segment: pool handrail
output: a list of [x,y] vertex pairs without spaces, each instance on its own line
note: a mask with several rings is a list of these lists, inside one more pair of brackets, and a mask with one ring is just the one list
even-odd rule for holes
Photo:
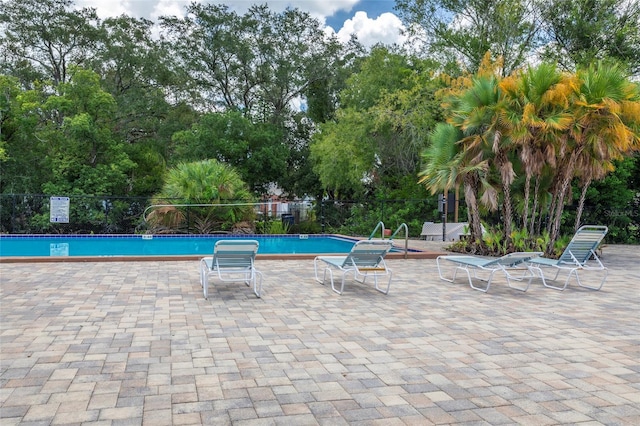
[[405,234],[404,236],[405,242],[405,246],[404,251],[405,255],[404,258],[406,259],[408,255],[408,240],[409,234],[408,227],[406,223],[402,223],[396,230],[389,238],[389,239],[393,239],[400,230],[403,229],[405,230]]
[[381,220],[376,226],[370,235],[368,239],[371,240],[374,236],[376,233],[379,228],[381,233],[380,239],[384,239],[384,234],[385,226],[383,222]]
[[[408,257],[408,239],[409,235],[407,223],[402,223],[396,230],[396,231],[392,233],[388,239],[393,240],[396,235],[402,229],[404,229],[405,233],[404,237],[405,241],[404,255],[405,259]],[[376,226],[370,235],[368,239],[371,240],[379,229],[381,230],[381,239],[385,238],[384,234],[385,228],[384,222],[380,221]]]

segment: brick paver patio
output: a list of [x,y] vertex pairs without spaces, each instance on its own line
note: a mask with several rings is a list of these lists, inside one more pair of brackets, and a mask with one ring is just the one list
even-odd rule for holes
[[435,260],[393,259],[387,263],[394,269],[394,280],[388,297],[375,291],[371,285],[348,284],[342,297],[314,281],[312,260],[292,261],[260,260],[257,265],[264,274],[263,298],[259,299],[243,284],[212,284],[208,301],[202,297],[196,261],[71,263],[0,263],[1,301],[0,425],[73,424],[118,425],[269,425],[578,424],[640,425],[640,247],[612,246],[605,248],[603,260],[611,273],[601,292],[583,290],[573,283],[562,293],[535,283],[524,293],[509,289],[501,276],[486,294],[471,289],[462,276],[456,285],[438,280]]

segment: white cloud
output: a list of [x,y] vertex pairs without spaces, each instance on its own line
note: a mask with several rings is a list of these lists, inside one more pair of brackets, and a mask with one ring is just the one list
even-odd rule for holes
[[[77,8],[95,8],[99,17],[102,19],[109,17],[119,16],[123,14],[130,14],[130,8],[127,0],[98,1],[84,0],[77,0],[75,4]],[[153,1],[149,3],[156,3]]]
[[[103,19],[109,17],[125,14],[135,17],[141,17],[156,21],[161,16],[183,16],[186,6],[192,3],[192,0],[75,0],[76,7],[92,7],[96,9],[99,17]],[[363,45],[369,47],[378,42],[389,44],[402,44],[405,39],[401,34],[402,24],[399,18],[391,13],[384,13],[375,19],[370,19],[365,11],[358,11],[352,18],[345,21],[343,27],[336,32],[338,38],[343,41],[348,41],[351,34],[355,34]],[[269,0],[265,1],[253,0],[215,0],[211,1],[201,0],[196,0],[197,3],[208,3],[227,4],[229,8],[241,14],[246,12],[252,4],[267,4],[272,11],[280,12],[288,8],[298,8],[309,13],[324,23],[327,17],[331,16],[340,11],[348,12],[357,4],[359,0]],[[327,28],[328,33],[334,32],[332,28]]]
[[286,1],[278,0],[256,1],[226,1],[222,0],[217,3],[225,3],[235,7],[242,6],[244,12],[252,3],[267,4],[271,10],[278,12],[284,11],[287,7],[292,8],[297,8],[310,14],[314,17],[324,22],[326,17],[331,16],[335,13],[341,11],[349,12],[359,0],[298,0]]
[[[156,0],[152,1],[149,1],[149,3],[156,3],[150,15],[150,18],[155,21],[162,16],[183,16],[185,13],[185,8],[189,3],[180,1],[170,0]],[[137,0],[140,1],[148,1],[146,0]]]
[[[185,9],[194,0],[76,0],[75,4],[79,7],[91,7],[96,8],[98,15],[102,18],[124,14],[128,14],[132,16],[153,19],[163,15],[172,15],[179,16],[183,14]],[[280,12],[288,8],[297,8],[308,12],[314,17],[323,21],[328,16],[340,11],[350,11],[359,0],[252,0],[251,0],[195,0],[196,3],[226,4],[231,9],[239,13],[244,13],[254,4],[267,4],[272,11]]]
[[337,33],[338,39],[344,42],[349,40],[351,34],[355,34],[360,42],[365,46],[369,47],[377,43],[402,45],[407,38],[401,34],[401,30],[404,28],[399,18],[395,15],[391,13],[383,13],[378,18],[374,19],[369,18],[366,12],[357,12],[352,19],[346,20],[343,26]]

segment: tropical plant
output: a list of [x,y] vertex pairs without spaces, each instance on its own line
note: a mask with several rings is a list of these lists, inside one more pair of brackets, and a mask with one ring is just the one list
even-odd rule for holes
[[189,163],[183,163],[168,171],[162,191],[154,197],[153,203],[159,207],[148,214],[148,221],[153,226],[162,226],[175,230],[185,226],[185,222],[193,220],[200,232],[209,232],[213,230],[230,230],[236,222],[254,219],[253,198],[236,171],[230,166],[215,160],[206,160],[201,162]]
[[571,180],[582,165],[587,187],[593,176],[602,177],[613,168],[612,161],[621,159],[631,152],[640,150],[640,92],[637,84],[630,82],[621,68],[616,65],[599,62],[577,73],[572,102],[569,107],[572,118],[571,126],[562,139],[557,149],[557,172],[553,184],[554,198],[550,215],[549,227],[552,243],[559,237],[563,208],[569,193]]
[[[556,166],[556,144],[571,122],[571,115],[565,110],[572,89],[568,79],[556,69],[555,65],[543,63],[535,67],[530,67],[503,80],[500,85],[506,95],[508,106],[507,118],[511,129],[510,136],[519,151],[520,163],[525,175],[524,194],[521,213],[522,219],[522,228],[528,229],[530,235],[534,235],[536,227],[536,220],[541,221],[543,217],[539,210],[547,206],[539,201],[547,187],[548,179],[545,181],[543,174]],[[531,197],[532,179],[535,185],[533,197]]]
[[[506,245],[510,244],[512,221],[511,185],[515,178],[512,162],[509,157],[509,151],[512,147],[509,132],[508,122],[505,118],[505,103],[499,84],[499,79],[494,75],[480,75],[473,79],[472,86],[461,95],[451,111],[452,115],[450,121],[462,130],[464,137],[461,141],[465,156],[471,165],[481,164],[487,160],[491,166],[496,168],[499,174],[499,184],[502,190],[502,205]],[[483,204],[494,210],[498,205],[498,191],[490,190],[484,192]]]

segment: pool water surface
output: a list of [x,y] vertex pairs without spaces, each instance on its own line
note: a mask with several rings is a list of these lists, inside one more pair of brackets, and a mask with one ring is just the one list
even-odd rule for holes
[[0,240],[0,257],[6,257],[107,256],[167,256],[208,255],[212,253],[215,242],[219,240],[238,239],[253,239],[259,242],[258,254],[347,254],[357,240],[331,235],[190,235],[47,235],[1,235]]

